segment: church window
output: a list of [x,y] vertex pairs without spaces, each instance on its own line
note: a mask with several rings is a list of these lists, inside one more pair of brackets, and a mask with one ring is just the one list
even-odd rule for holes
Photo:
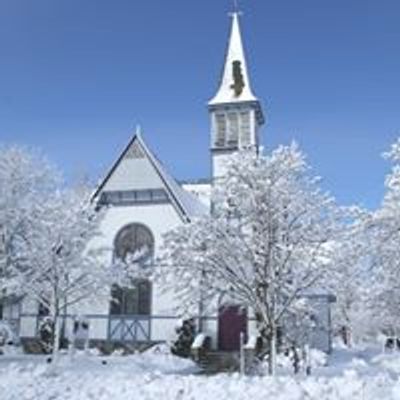
[[151,289],[151,285],[149,281],[147,280],[139,280],[136,285],[138,294],[137,299],[137,313],[140,315],[149,315],[151,311],[150,309]]
[[122,206],[127,205],[131,205],[136,203],[140,203],[163,202],[168,201],[168,196],[165,189],[150,189],[146,190],[138,190],[116,191],[111,191],[103,192],[100,199],[100,205],[118,205]]
[[146,279],[136,279],[134,283],[134,287],[122,287],[114,284],[111,289],[111,294],[110,315],[150,315],[151,297],[151,283]]
[[[141,224],[131,224],[122,229],[117,236],[115,242],[115,258],[123,261],[132,260],[142,266],[151,264],[154,252],[154,241],[152,233],[148,228]],[[149,280],[133,278],[132,287],[121,287],[117,285],[113,285],[111,293],[110,315],[149,315],[151,306],[151,284]]]
[[133,200],[134,200],[134,193],[133,193],[130,191],[121,191],[120,194],[120,201],[123,202],[129,202]]
[[216,131],[215,146],[218,147],[223,147],[225,146],[226,136],[227,127],[226,126],[226,118],[224,114],[216,114],[215,118],[216,126]]
[[127,226],[120,231],[117,236],[115,242],[115,257],[123,261],[126,261],[128,256],[137,257],[137,261],[142,264],[150,263],[152,260],[154,249],[154,240],[151,232],[145,225],[133,223]]
[[135,280],[135,286],[131,288],[124,288],[117,285],[112,286],[111,294],[112,300],[110,306],[110,314],[115,316],[118,315],[149,315],[151,311],[150,309],[151,301],[151,285],[149,281],[141,279],[143,280]]
[[151,191],[147,190],[139,190],[141,191],[136,191],[136,201],[139,202],[143,202],[150,201],[151,199]]
[[227,144],[229,146],[236,146],[238,145],[239,133],[239,122],[238,113],[236,112],[229,112],[228,115],[228,122],[229,130]]
[[161,201],[166,200],[168,199],[167,194],[164,189],[154,189],[156,190],[152,190],[152,200],[155,201]]
[[250,145],[251,143],[250,136],[251,136],[250,132],[251,132],[250,112],[248,111],[242,111],[240,114],[240,142],[241,146],[245,147]]

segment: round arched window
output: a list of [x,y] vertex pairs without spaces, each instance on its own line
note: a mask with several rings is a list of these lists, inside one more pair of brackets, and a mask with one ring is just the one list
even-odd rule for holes
[[145,226],[141,224],[130,224],[122,229],[118,234],[115,241],[115,257],[120,260],[127,261],[136,262],[140,264],[147,264],[151,262],[154,254],[154,240],[151,231]]

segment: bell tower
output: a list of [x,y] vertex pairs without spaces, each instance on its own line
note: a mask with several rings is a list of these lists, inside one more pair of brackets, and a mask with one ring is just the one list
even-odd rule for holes
[[211,144],[212,174],[213,180],[224,174],[224,163],[231,154],[241,149],[249,149],[257,153],[259,145],[259,129],[264,123],[264,117],[260,103],[251,88],[249,76],[241,34],[239,20],[240,12],[236,11],[231,14],[232,22],[229,40],[221,79],[216,95],[209,101],[208,106],[211,122]]

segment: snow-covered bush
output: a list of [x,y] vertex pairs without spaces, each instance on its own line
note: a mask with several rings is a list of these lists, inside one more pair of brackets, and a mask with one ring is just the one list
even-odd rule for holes
[[191,348],[195,339],[196,329],[195,319],[187,319],[181,322],[183,323],[178,327],[176,328],[176,332],[178,337],[171,347],[171,351],[174,355],[185,358],[189,357],[191,353]]

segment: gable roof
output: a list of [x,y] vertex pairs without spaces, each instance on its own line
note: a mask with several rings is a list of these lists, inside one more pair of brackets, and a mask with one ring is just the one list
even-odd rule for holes
[[206,214],[208,210],[195,195],[184,190],[173,177],[169,174],[164,166],[150,150],[139,133],[136,133],[132,138],[110,170],[94,192],[92,199],[96,201],[101,193],[110,181],[123,161],[134,152],[139,150],[142,156],[148,160],[160,180],[166,191],[169,199],[183,221],[188,222],[195,217]]

